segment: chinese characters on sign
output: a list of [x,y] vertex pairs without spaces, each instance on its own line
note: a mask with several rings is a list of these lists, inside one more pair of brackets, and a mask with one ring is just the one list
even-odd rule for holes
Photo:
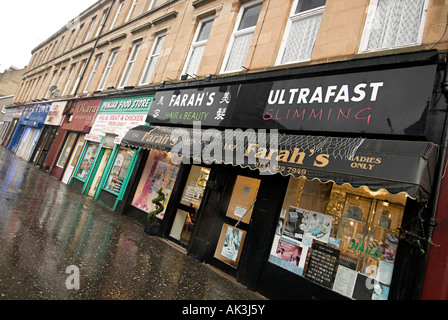
[[177,90],[165,91],[157,92],[154,99],[155,105],[149,114],[147,120],[151,124],[180,124],[189,125],[196,121],[201,121],[201,124],[207,126],[224,126],[228,119],[228,108],[236,94],[238,86],[224,86],[218,87],[187,89],[181,91]]

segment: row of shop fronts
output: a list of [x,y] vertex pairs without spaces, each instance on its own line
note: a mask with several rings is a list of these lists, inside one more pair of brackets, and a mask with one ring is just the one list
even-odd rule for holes
[[446,102],[438,90],[445,69],[435,50],[255,74],[206,82],[179,83],[152,91],[112,95],[9,108],[1,126],[1,144],[18,156],[40,167],[64,183],[110,208],[117,214],[124,214],[144,224],[148,212],[154,210],[153,200],[161,189],[165,196],[158,234],[184,248],[187,254],[224,271],[249,288],[273,299],[412,299],[418,296],[424,274],[425,257],[411,235],[403,239],[402,234],[421,235],[425,232],[418,218],[430,214],[437,196],[434,192],[443,159],[439,154],[444,135]]

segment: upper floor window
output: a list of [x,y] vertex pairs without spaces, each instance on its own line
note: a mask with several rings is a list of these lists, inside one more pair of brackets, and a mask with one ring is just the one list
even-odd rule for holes
[[93,29],[96,18],[96,17],[97,16],[93,17],[90,23],[89,29],[88,30],[86,34],[83,42],[88,42],[86,41],[90,40],[92,29]]
[[276,64],[285,64],[310,60],[312,55],[315,43],[326,1],[327,0],[295,0],[292,6],[291,11],[277,59]]
[[73,76],[74,73],[77,65],[77,63],[73,63],[75,64],[72,64],[69,75],[65,83],[64,88],[62,92],[62,95],[63,97],[66,93],[72,80]]
[[98,25],[96,30],[95,33],[94,37],[97,38],[100,33],[105,22],[106,16],[107,18],[107,13],[109,9],[107,9],[103,11],[103,14],[99,24]]
[[149,10],[153,9],[159,6],[168,1],[169,0],[151,0],[151,2],[148,9]]
[[144,85],[149,84],[156,65],[157,61],[161,51],[166,34],[162,34],[158,35],[154,42],[153,46],[149,55],[147,59],[147,62],[139,84]]
[[214,17],[213,16],[201,20],[198,26],[186,60],[182,74],[186,74],[190,77],[195,75],[199,66],[203,53],[206,44],[210,33],[213,22]]
[[112,51],[108,61],[106,67],[104,71],[99,85],[98,90],[102,90],[104,87],[111,70],[116,58],[118,51],[118,49],[114,49],[116,50]]
[[420,44],[423,32],[424,25],[428,0],[371,0],[367,15],[366,21],[359,51],[362,52],[396,48]]
[[140,48],[142,43],[141,41],[137,41],[139,42],[135,42],[132,49],[125,67],[125,69],[123,73],[122,80],[121,78],[118,88],[123,88],[126,84],[128,80],[134,64],[135,64],[136,59]]
[[314,47],[315,42],[326,2],[326,0],[295,0],[292,7],[277,59],[276,64],[283,64],[292,63],[310,60]]
[[122,9],[124,5],[124,1],[121,1],[119,4],[119,5],[113,20],[112,21],[111,25],[109,30],[112,30],[114,28],[119,17]]
[[127,16],[125,22],[128,22],[131,18],[135,10],[136,5],[137,7],[138,1],[139,0],[133,0],[133,3],[132,3]]
[[82,33],[84,26],[84,24],[81,24],[76,37],[72,45],[72,49],[76,47],[75,46],[77,45],[78,40],[80,37]]
[[221,72],[233,72],[242,70],[243,65],[246,58],[262,6],[262,1],[257,0],[249,2],[241,6],[233,32],[226,53],[223,64],[221,68]]
[[100,55],[97,55],[94,65],[87,81],[84,91],[84,93],[87,93],[89,89],[91,83],[98,69],[98,67],[100,63],[102,58],[102,54],[98,54]]

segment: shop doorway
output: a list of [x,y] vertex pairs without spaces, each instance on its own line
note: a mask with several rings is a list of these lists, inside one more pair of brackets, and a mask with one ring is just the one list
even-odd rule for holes
[[236,276],[246,239],[249,230],[261,183],[261,179],[240,171],[232,177],[233,183],[229,183],[216,219],[211,241],[213,243],[208,253],[208,263],[215,266],[232,275]]
[[108,161],[112,150],[110,149],[103,148],[100,152],[99,159],[98,158],[99,163],[98,167],[93,171],[94,177],[87,193],[89,196],[94,197],[95,194],[100,182],[100,179],[104,171],[106,165]]
[[32,155],[33,160],[32,161],[35,165],[42,166],[46,158],[50,148],[54,140],[58,127],[52,126],[50,127],[44,127],[43,131],[40,138],[33,156]]
[[[67,184],[73,173],[73,171],[77,163],[85,141],[84,138],[84,134],[80,134],[78,138],[74,149],[72,153],[70,150],[68,150],[70,155],[70,151],[71,153],[70,158],[67,164],[67,161],[62,159],[61,164],[58,160],[58,166],[63,166],[60,168],[65,168],[64,174],[62,180],[63,183]],[[74,139],[73,141],[69,142],[70,143],[70,149],[72,148]],[[75,132],[70,134],[70,135],[74,134],[76,136]],[[68,136],[72,138],[74,137],[72,136]],[[65,152],[61,153],[65,155]],[[64,149],[65,151],[65,146]]]
[[199,210],[204,194],[207,182],[209,178],[211,169],[203,166],[192,165],[189,174],[187,181],[184,187],[180,201],[177,207],[176,214],[169,235],[169,239],[179,244],[184,247],[188,246],[199,215]]
[[35,128],[27,127],[27,128],[16,153],[16,157],[17,156],[25,160],[25,161],[29,161],[31,154],[34,149],[37,140],[40,134],[41,130],[37,128]]

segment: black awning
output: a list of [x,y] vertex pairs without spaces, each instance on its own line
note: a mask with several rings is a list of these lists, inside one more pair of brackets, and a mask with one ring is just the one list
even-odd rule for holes
[[156,126],[139,126],[130,130],[123,139],[122,143],[129,146],[150,149],[156,149],[181,155],[208,163],[212,162],[237,165],[259,171],[263,174],[272,174],[277,173],[299,177],[303,176],[310,180],[318,179],[324,182],[332,181],[339,185],[347,183],[356,188],[365,186],[374,191],[384,189],[393,194],[404,192],[413,199],[425,200],[429,199],[434,178],[438,146],[429,142],[400,141],[335,137],[314,136],[268,133],[262,130],[254,131],[180,128]]

